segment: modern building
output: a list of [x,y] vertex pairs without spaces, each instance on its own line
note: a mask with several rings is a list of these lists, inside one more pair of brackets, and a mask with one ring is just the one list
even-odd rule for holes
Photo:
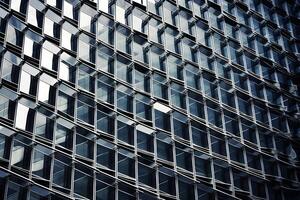
[[201,200],[263,200],[298,200],[300,195],[300,2],[292,0],[67,0],[0,0],[0,199],[11,200],[86,200],[131,200],[135,199],[150,200],[160,199]]

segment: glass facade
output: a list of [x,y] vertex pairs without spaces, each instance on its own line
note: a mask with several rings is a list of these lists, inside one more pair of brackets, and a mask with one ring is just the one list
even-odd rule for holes
[[196,200],[257,199],[284,200],[299,199],[300,187],[300,2],[293,0],[0,0],[0,199],[11,200],[57,200],[80,199],[103,200],[164,199]]

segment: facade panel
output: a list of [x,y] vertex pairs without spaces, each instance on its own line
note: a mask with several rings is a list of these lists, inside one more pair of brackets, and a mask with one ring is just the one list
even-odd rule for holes
[[191,200],[258,199],[282,200],[297,199],[300,194],[300,97],[300,2],[293,0],[112,0],[0,0],[0,199],[15,200],[31,199],[44,200],[90,199],[95,200],[170,199]]

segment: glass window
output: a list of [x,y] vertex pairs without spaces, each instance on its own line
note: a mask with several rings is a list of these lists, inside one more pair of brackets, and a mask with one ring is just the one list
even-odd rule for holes
[[235,108],[235,102],[234,93],[234,89],[228,84],[224,81],[219,81],[220,91],[221,95],[221,99],[222,103],[226,104],[226,105],[231,107],[234,108]]
[[12,84],[18,84],[19,78],[20,70],[19,66],[21,62],[21,58],[20,58],[14,54],[8,51],[4,54],[2,61],[1,70],[1,78],[6,81],[10,82]]
[[22,48],[24,39],[24,32],[23,32],[25,28],[26,27],[24,23],[23,23],[17,18],[13,16],[9,19],[7,26],[6,33],[6,41],[18,47],[18,48]]
[[161,132],[158,132],[156,136],[157,136],[157,154],[158,158],[172,162],[173,162],[173,153],[172,140],[170,136],[165,133]]
[[243,72],[234,68],[233,69],[233,77],[232,77],[234,80],[234,84],[238,87],[246,91],[248,90],[247,77],[247,75]]
[[54,122],[55,121],[51,119],[50,116],[44,115],[50,113],[46,113],[36,112],[35,123],[35,136],[36,134],[37,138],[42,137],[43,140],[45,140],[45,139],[51,142],[53,138]]
[[238,162],[238,164],[244,164],[244,159],[243,148],[242,144],[238,141],[234,139],[229,139],[228,141],[229,145],[229,149],[230,159],[233,161]]
[[12,148],[10,164],[12,165],[12,167],[20,168],[28,172],[30,166],[31,156],[32,147],[30,145],[32,141],[28,138],[21,135],[17,135],[14,139]]
[[209,44],[207,42],[208,37],[207,33],[208,29],[208,25],[202,21],[200,20],[199,19],[196,23],[195,27],[196,37],[196,41],[202,44],[203,45],[209,46]]
[[[147,185],[153,188],[156,188],[156,179],[155,172],[156,174],[155,168],[149,167],[152,165],[148,165],[151,163],[145,163],[139,162],[138,165],[138,180],[139,182]],[[142,160],[142,157],[141,159],[138,160]],[[148,160],[147,162],[149,162]]]
[[181,40],[182,42],[181,41],[182,49],[182,54],[183,58],[193,62],[196,62],[197,64],[197,59],[196,55],[197,56],[195,48],[196,48],[196,44],[192,41],[189,39],[185,37]]
[[176,79],[183,80],[183,67],[181,65],[182,61],[178,58],[172,55],[169,55],[167,58],[167,62],[165,63],[169,73],[169,76]]
[[212,7],[209,7],[207,13],[206,11],[204,16],[206,16],[205,19],[206,19],[210,22],[213,27],[218,29],[223,30],[223,26],[222,28],[220,21],[218,20],[218,16],[221,14],[220,11]]
[[138,65],[136,64],[134,68],[135,68],[135,88],[146,92],[150,92],[150,82],[149,71],[145,68],[140,65]]
[[178,15],[180,26],[180,30],[190,35],[193,35],[194,33],[193,19],[191,14],[183,10],[181,10]]
[[282,132],[287,132],[287,128],[286,119],[283,115],[282,117],[282,113],[274,111],[270,111],[270,116],[271,120],[272,128],[276,130],[276,129],[281,131]]
[[107,108],[102,106],[98,106],[97,111],[97,130],[113,135],[114,135],[114,129],[115,125],[114,118],[114,112],[111,110]]
[[59,87],[59,89],[57,101],[57,109],[59,113],[67,117],[67,118],[74,117],[75,99],[73,96],[75,94],[75,90],[74,90],[67,86],[63,84],[62,83]]
[[[84,166],[78,164],[76,167],[74,174],[74,183],[73,181],[74,187],[74,193],[78,195],[80,199],[81,198],[84,197],[89,199],[92,198],[93,194],[93,177],[89,175],[92,174],[91,170]],[[80,197],[81,196],[83,197]]]
[[135,35],[133,36],[132,49],[132,55],[133,59],[144,63],[144,64],[148,64],[148,56],[149,44],[145,38]]
[[168,1],[165,1],[163,4],[163,20],[168,23],[175,26],[177,25],[177,13],[175,12],[176,10],[176,5],[175,5]]
[[97,4],[98,5],[98,9],[101,11],[106,12],[104,13],[109,13],[109,0],[102,0],[104,1],[100,1],[102,2]]
[[239,41],[241,41],[241,44],[246,47],[250,47],[251,49],[250,43],[249,36],[252,32],[250,28],[246,26],[241,25],[241,27],[239,29],[239,34],[240,38]]
[[10,181],[8,181],[7,184],[7,188],[6,199],[9,200],[19,199],[23,198],[23,193],[24,189],[21,184],[23,183],[21,182],[20,184]]
[[147,14],[145,13],[141,10],[136,7],[135,6],[131,12],[131,19],[132,21],[129,20],[129,25],[135,30],[140,32],[145,33],[145,29],[144,28],[146,24]]
[[257,144],[257,138],[255,129],[251,128],[251,122],[247,120],[243,119],[242,118],[241,124],[242,122],[242,129],[243,137],[246,142],[249,142],[253,144]]
[[185,109],[186,109],[186,99],[185,90],[183,86],[172,82],[170,86],[171,90],[171,99],[172,105],[173,105],[180,108]]
[[209,158],[209,156],[205,154],[198,151],[195,151],[195,164],[196,174],[197,176],[206,177],[208,178],[211,177],[211,166]]
[[185,67],[186,84],[190,87],[197,90],[200,90],[200,75],[199,68],[195,66],[190,64],[186,64]]
[[180,199],[184,200],[188,200],[193,199],[195,198],[194,191],[194,186],[193,182],[185,177],[181,177],[183,178],[179,178],[178,184],[179,190],[179,195]]
[[[114,21],[103,15],[100,15],[99,19],[98,17],[98,26],[97,35],[97,39],[101,40],[102,42],[106,42],[108,44],[113,45],[114,43],[114,29],[113,31],[114,25]],[[103,2],[102,0],[102,2],[101,5]]]
[[56,94],[56,88],[53,86],[56,84],[57,80],[50,76],[44,73],[40,76],[40,77],[38,93],[38,100],[44,103],[55,106]]
[[138,92],[135,96],[136,113],[137,119],[138,119],[142,121],[148,120],[146,121],[152,122],[152,112],[151,99],[149,97],[139,93]]
[[35,96],[36,95],[37,85],[37,79],[36,75],[40,72],[37,69],[30,66],[26,64],[24,64],[22,68],[19,87],[20,92],[23,92],[27,94]]
[[73,146],[73,129],[74,125],[67,121],[61,118],[60,119],[56,121],[55,138],[55,144],[58,145],[59,145],[67,149],[72,150]]
[[250,99],[246,96],[241,93],[238,92],[237,94],[237,98],[239,110],[242,114],[246,114],[247,115],[252,116],[252,112]]
[[261,162],[259,154],[260,153],[249,148],[246,148],[247,161],[248,167],[258,170],[261,170]]
[[137,133],[137,148],[141,150],[149,152],[153,152],[154,150],[153,136],[154,132],[153,130],[145,126],[141,125],[137,125],[136,127]]
[[117,88],[117,105],[118,109],[120,109],[127,112],[132,113],[133,111],[133,90],[123,85],[118,85]]
[[23,48],[24,54],[31,58],[39,59],[40,57],[40,51],[41,47],[40,43],[42,39],[43,38],[39,35],[29,30],[27,30],[24,39],[24,46]]
[[151,48],[151,55],[150,53],[151,57],[150,56],[151,60],[151,61],[150,65],[155,68],[162,71],[165,71],[165,61],[164,63],[165,58],[162,55],[164,54],[164,50],[159,47],[155,45],[152,45]]
[[157,73],[154,73],[153,78],[153,90],[154,96],[167,100],[168,98],[168,88],[167,81],[166,77],[162,76]]
[[44,24],[44,28],[43,30],[45,34],[56,39],[60,39],[60,21],[62,20],[60,16],[59,16],[51,10],[49,8],[45,14]]
[[17,128],[31,132],[33,132],[34,118],[35,114],[35,110],[32,109],[20,103],[18,103],[17,106],[16,116],[15,127]]
[[80,94],[78,97],[77,104],[77,119],[80,121],[84,122],[93,126],[94,124],[94,101],[90,98],[84,95]]
[[200,67],[203,68],[213,70],[212,65],[211,67],[209,58],[211,54],[212,53],[208,50],[203,48],[199,48],[198,58],[199,56],[198,62]]
[[162,24],[163,23],[155,18],[151,17],[148,23],[148,36],[149,40],[153,41],[157,43],[162,43],[161,39],[161,35],[160,28]]
[[152,13],[157,15],[161,15],[161,5],[159,1],[155,0],[150,0],[146,1],[148,2],[147,8],[148,6],[148,11]]
[[86,159],[90,159],[93,160],[94,152],[94,144],[93,140],[95,136],[93,133],[85,129],[81,128],[77,128],[76,137],[76,154]]
[[78,67],[78,85],[80,89],[83,89],[89,92],[94,93],[95,93],[95,76],[94,78],[95,71],[94,69],[87,66],[88,65],[80,64]]
[[14,119],[15,111],[16,104],[15,101],[17,97],[13,92],[4,87],[2,87],[0,91],[1,91],[2,94],[0,96],[0,117],[10,120],[12,120]]
[[115,181],[116,180],[108,176],[101,173],[97,173],[96,176],[96,199],[107,200],[111,199],[115,199],[115,189],[113,185],[114,185]]
[[118,140],[119,140],[126,143],[130,145],[134,145],[134,122],[131,120],[127,118],[122,116],[123,115],[119,115],[118,117],[117,115],[117,136]]
[[236,190],[249,191],[249,186],[248,177],[246,173],[240,170],[234,169],[233,170],[233,180],[234,186]]
[[127,24],[127,12],[131,5],[127,1],[123,0],[120,0],[116,2],[114,6],[113,15],[115,16],[115,20],[123,24]]
[[238,31],[237,33],[236,22],[232,20],[229,18],[225,18],[225,24],[224,22],[225,30],[225,34],[230,37],[237,39],[238,38],[237,35]]
[[189,100],[188,98],[189,106],[189,111],[191,115],[204,119],[205,119],[204,112],[203,98],[200,94],[189,91],[188,94]]
[[57,55],[60,50],[57,46],[52,43],[48,41],[45,41],[42,46],[41,61],[41,66],[49,70],[57,71],[59,62],[59,56]]
[[[99,70],[104,71],[108,73],[113,74],[115,70],[114,69],[115,65],[114,64],[115,58],[114,54],[114,50],[108,47],[101,44],[100,43],[97,47],[96,60],[96,68]],[[116,57],[121,60],[124,60],[118,53]]]
[[175,176],[174,171],[173,171],[168,168],[161,166],[159,168],[159,189],[164,192],[171,195],[176,195],[175,183]]
[[131,50],[130,41],[129,42],[129,37],[131,33],[130,30],[121,25],[118,25],[116,28],[116,34],[115,32],[116,38],[116,49],[123,52],[130,54]]
[[114,148],[115,148],[114,144],[111,143],[105,140],[99,139],[97,141],[97,155],[96,159],[97,163],[98,164],[112,170],[114,170],[115,166],[115,153]]
[[107,76],[102,74],[99,74],[97,80],[97,99],[99,99],[105,102],[112,104],[114,104],[114,80]]
[[236,10],[237,20],[240,24],[249,25],[249,21],[248,18],[249,18],[246,13],[246,11],[245,11],[241,8],[240,7],[236,7]]
[[246,51],[245,50],[244,54],[245,68],[246,66],[247,70],[257,75],[258,76],[260,76],[260,65],[259,65],[257,60],[256,58],[253,54]]
[[[8,14],[8,12],[2,8],[0,8],[0,31],[1,35],[4,35],[5,34],[6,24],[7,26],[7,21],[6,17]],[[5,0],[0,1],[4,3],[5,3]]]
[[188,121],[187,123],[188,118],[184,115],[178,112],[173,112],[173,129],[175,137],[179,137],[186,140],[189,140],[190,137],[189,132]]
[[203,184],[198,184],[197,186],[198,200],[203,199],[214,199],[215,197],[214,198],[214,194],[211,189],[211,188]]
[[222,56],[228,57],[226,50],[226,46],[224,42],[225,40],[223,36],[216,32],[214,32],[211,36],[213,48],[214,51],[220,55],[224,55]]
[[76,35],[78,31],[74,26],[67,22],[64,22],[62,26],[62,28],[61,35],[62,35],[61,39],[62,39],[61,43],[62,47],[63,47],[69,50],[76,52],[77,50],[77,37]]
[[176,38],[178,38],[179,32],[176,30],[170,27],[167,27],[164,32],[164,38],[165,48],[170,51],[176,53],[180,54],[180,50],[179,45],[180,41]]
[[38,145],[34,148],[33,152],[33,156],[31,168],[33,176],[37,176],[49,180],[50,176],[51,166],[51,156],[52,152],[50,149],[40,145]]
[[213,164],[215,176],[217,182],[220,182],[218,181],[225,183],[230,184],[230,178],[229,167],[227,163],[228,162],[226,162],[222,160],[216,159],[212,160],[214,161]]
[[75,84],[76,76],[76,66],[75,68],[76,62],[77,62],[75,58],[68,54],[64,52],[63,52],[60,57],[59,70],[59,78],[63,80],[68,82],[69,83]]
[[229,51],[229,57],[233,63],[238,64],[241,66],[244,66],[243,57],[243,53],[239,50],[240,48],[239,44],[235,42],[231,41],[229,41],[227,46]]
[[265,190],[265,186],[264,182],[263,182],[260,180],[256,178],[252,178],[251,181],[251,186],[253,195],[261,198],[265,198],[266,197]]
[[28,1],[24,0],[17,0],[13,3],[11,3],[11,9],[12,9],[20,13],[25,14],[26,14],[27,7],[28,3]]
[[218,59],[217,60],[215,63],[216,71],[217,75],[223,78],[230,80],[231,78],[231,68],[224,60]]
[[62,9],[62,1],[50,0],[48,0],[46,1],[48,5],[52,6],[60,10]]
[[252,78],[251,77],[250,82],[251,92],[253,96],[258,97],[256,98],[264,99],[264,90],[263,86],[260,82],[259,80]]
[[96,50],[95,45],[95,40],[87,35],[83,33],[79,35],[78,46],[79,44],[78,54],[80,58],[81,59],[83,60],[94,64],[95,62],[95,54]]
[[190,172],[191,170],[192,172],[192,161],[191,148],[190,150],[187,146],[180,144],[182,143],[175,143],[176,161],[177,167],[183,168],[184,169]]
[[207,101],[207,106],[208,122],[220,128],[222,127],[222,122],[221,113],[220,113],[218,105],[214,103],[211,101]]
[[220,155],[225,156],[227,155],[226,148],[225,137],[218,132],[216,132],[212,130],[210,130],[211,136],[211,146],[213,153],[219,154]]
[[80,9],[79,17],[80,21],[79,22],[79,26],[81,29],[91,33],[95,33],[96,25],[95,19],[95,15],[97,14],[96,10],[95,10],[89,6],[83,4]]
[[204,83],[203,87],[205,95],[206,95],[215,99],[216,99],[220,98],[218,96],[218,85],[217,85],[215,77],[214,77],[208,73],[203,73],[203,83]]
[[256,119],[257,121],[263,123],[264,125],[268,125],[269,124],[268,117],[268,110],[263,108],[263,105],[254,104],[256,105],[254,106]]
[[132,178],[135,178],[135,163],[134,154],[129,151],[126,150],[122,148],[120,148],[118,152],[118,172],[124,175],[128,176]]
[[122,199],[131,200],[135,200],[136,198],[136,191],[134,187],[127,184],[121,183],[118,186],[118,190],[119,188],[118,193],[118,198]]
[[9,137],[16,133],[14,131],[3,126],[0,126],[0,158],[3,159],[9,159],[11,155],[10,156],[11,150],[11,139]]
[[63,7],[63,14],[64,16],[77,21],[78,17],[78,9],[76,8],[78,3],[78,1],[74,0],[64,0]]
[[36,186],[31,186],[29,191],[30,191],[29,193],[30,199],[35,199],[40,200],[44,198],[49,198],[50,195],[49,195],[47,190],[43,188]]
[[192,121],[191,127],[192,135],[192,139],[194,144],[200,146],[204,148],[208,148],[208,144],[207,131],[205,126],[204,125],[194,121]]
[[42,11],[45,7],[40,1],[34,0],[30,0],[29,3],[27,10],[27,22],[39,28],[42,28],[43,20],[43,15]]
[[195,14],[196,15],[200,17],[204,17],[202,15],[203,11],[202,6],[206,3],[205,0],[193,0],[193,11]]

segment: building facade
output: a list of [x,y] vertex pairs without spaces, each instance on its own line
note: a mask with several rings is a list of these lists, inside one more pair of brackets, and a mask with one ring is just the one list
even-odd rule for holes
[[300,3],[294,0],[84,0],[0,0],[0,199],[11,200],[61,200],[76,199],[109,200],[157,199],[204,200],[248,199],[295,200],[300,198],[300,96]]

